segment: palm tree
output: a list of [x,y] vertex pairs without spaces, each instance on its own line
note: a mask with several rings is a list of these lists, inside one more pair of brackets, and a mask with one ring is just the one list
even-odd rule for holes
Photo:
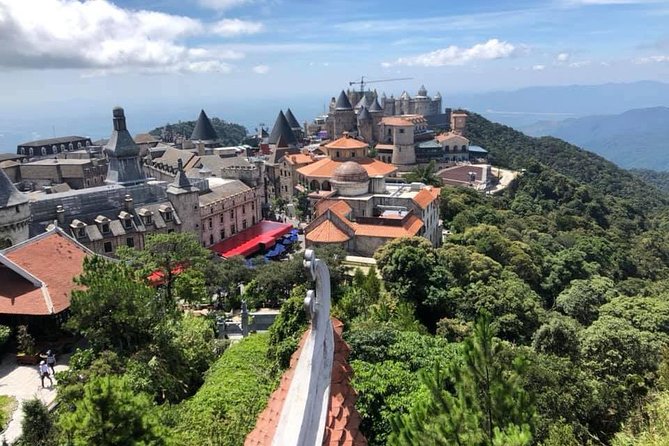
[[411,172],[405,176],[406,180],[410,182],[419,182],[423,183],[427,185],[436,186],[441,186],[442,184],[441,178],[436,175],[437,170],[435,160],[424,166],[418,166],[414,168],[412,172]]

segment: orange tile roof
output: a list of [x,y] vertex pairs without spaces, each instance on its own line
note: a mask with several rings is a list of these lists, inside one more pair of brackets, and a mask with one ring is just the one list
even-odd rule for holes
[[468,142],[469,140],[465,137],[459,134],[451,132],[450,132],[442,134],[438,135],[437,135],[435,139],[440,143],[451,139],[461,139]]
[[403,226],[387,226],[368,224],[364,224],[352,223],[356,234],[356,236],[363,236],[389,238],[409,237],[417,234],[424,224],[420,218],[414,215],[410,215]]
[[334,212],[338,213],[340,216],[344,217],[352,211],[352,209],[344,200],[323,199],[315,204],[315,215],[316,217],[321,215],[330,209]]
[[[355,407],[357,395],[350,384],[350,380],[353,372],[347,361],[350,351],[349,347],[342,338],[343,324],[336,319],[332,318],[334,341],[334,355],[332,368],[328,409],[324,431],[323,446],[366,446],[367,442],[359,429],[361,418]],[[310,333],[307,329],[299,343],[297,351],[292,355],[289,369],[283,374],[279,386],[271,395],[267,406],[260,415],[253,431],[246,438],[244,446],[270,446],[277,428],[282,409],[294,374],[294,369],[304,344]]]
[[391,117],[386,117],[382,118],[381,123],[387,126],[412,126],[415,124],[414,123],[404,118],[395,116],[389,116]]
[[[331,178],[336,168],[344,162],[350,160],[333,160],[330,158],[325,158],[296,170],[298,173],[306,177],[313,178]],[[367,172],[370,177],[379,176],[387,176],[397,171],[397,168],[393,165],[369,158],[357,158],[353,160],[361,165]]]
[[370,147],[366,142],[359,140],[348,135],[345,135],[338,139],[324,145],[325,148],[330,149],[362,149]]
[[0,263],[0,314],[42,315],[57,314],[70,307],[70,293],[76,286],[72,280],[83,272],[83,259],[92,253],[59,230],[54,230],[4,250],[2,254],[11,262],[43,283],[43,287],[36,286],[26,278]]
[[426,188],[422,188],[412,199],[421,209],[426,209],[437,197]]
[[326,219],[310,231],[306,236],[306,240],[317,243],[341,243],[350,240],[350,237],[338,228],[331,220]]
[[286,161],[291,164],[307,164],[311,163],[315,161],[310,155],[299,153],[301,154],[289,155],[285,156]]

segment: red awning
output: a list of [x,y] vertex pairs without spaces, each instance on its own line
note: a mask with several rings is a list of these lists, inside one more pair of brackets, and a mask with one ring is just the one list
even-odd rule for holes
[[293,227],[291,224],[287,224],[263,220],[255,225],[240,232],[225,240],[210,247],[211,250],[224,257],[229,258],[237,255],[248,256],[260,250],[262,245],[266,248],[273,246],[278,238],[290,232]]
[[[164,284],[165,281],[163,272],[160,270],[155,270],[146,278],[152,286],[158,286]],[[178,265],[172,269],[172,274],[177,275],[184,271],[185,267],[182,265]]]

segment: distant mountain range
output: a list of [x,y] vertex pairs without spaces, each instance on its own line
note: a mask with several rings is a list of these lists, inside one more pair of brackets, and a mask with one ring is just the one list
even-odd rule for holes
[[541,121],[531,125],[520,127],[522,131],[531,136],[554,136],[594,152],[625,168],[643,168],[669,172],[669,107],[653,107],[631,110],[615,115],[599,115],[568,119],[560,121]]
[[655,81],[641,81],[628,83],[610,83],[594,85],[539,86],[525,88],[513,91],[496,91],[472,94],[463,94],[453,93],[444,95],[444,107],[463,108],[479,113],[488,119],[518,128],[543,120],[556,121],[593,115],[622,113],[628,110],[661,106],[669,106],[669,84]]

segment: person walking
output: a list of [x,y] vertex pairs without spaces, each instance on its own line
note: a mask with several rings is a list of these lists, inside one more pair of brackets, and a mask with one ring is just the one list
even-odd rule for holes
[[41,380],[42,388],[44,388],[44,379],[46,378],[48,379],[50,383],[50,387],[54,386],[53,385],[53,382],[50,376],[49,372],[49,368],[45,361],[43,359],[40,363],[39,367],[39,371]]
[[56,363],[56,359],[55,354],[51,351],[53,350],[48,350],[47,353],[46,361],[48,368],[52,369],[51,370],[51,373],[55,375],[55,371],[54,367]]

